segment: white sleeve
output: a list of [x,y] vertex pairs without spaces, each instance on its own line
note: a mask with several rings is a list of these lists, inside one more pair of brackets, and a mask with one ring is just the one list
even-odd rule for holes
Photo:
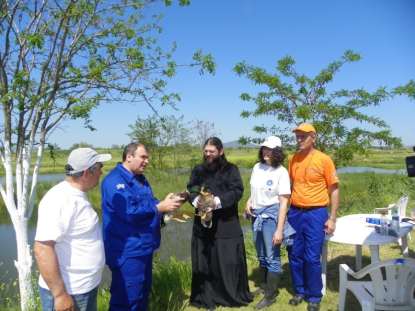
[[215,205],[215,209],[221,209],[222,207],[220,199],[218,196],[215,196],[214,199]]
[[37,241],[59,241],[67,231],[71,221],[71,215],[65,215],[64,206],[65,204],[62,202],[66,199],[62,198],[61,197],[61,201],[57,201],[53,200],[52,201],[50,197],[46,197],[40,201],[38,212],[38,218],[35,239]]
[[197,208],[197,203],[198,205],[200,195],[199,195],[197,196],[196,196],[194,200],[192,202],[193,207]]
[[280,176],[278,186],[278,191],[279,195],[290,195],[291,193],[291,189],[290,180],[288,172],[285,168],[282,168],[280,174]]

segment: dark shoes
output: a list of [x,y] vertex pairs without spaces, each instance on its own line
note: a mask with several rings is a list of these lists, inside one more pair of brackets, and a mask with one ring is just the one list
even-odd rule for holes
[[267,268],[261,267],[260,265],[259,270],[259,288],[252,292],[253,296],[256,296],[260,294],[265,294],[267,275]]
[[320,303],[317,303],[309,302],[307,307],[307,311],[319,311],[320,309]]
[[304,298],[302,296],[296,295],[289,300],[289,304],[292,305],[296,306],[303,302]]
[[252,292],[251,293],[254,297],[261,294],[264,294],[265,291],[261,286]]
[[265,295],[261,300],[255,307],[255,309],[259,310],[267,307],[271,305],[276,301],[275,297],[273,298],[267,298]]
[[[296,295],[289,300],[289,304],[292,305],[296,306],[302,303],[304,299],[302,296]],[[320,309],[320,303],[312,302],[308,302],[307,309],[307,311],[319,311]]]
[[271,305],[276,301],[276,297],[278,293],[278,286],[280,279],[280,273],[270,272],[268,272],[266,285],[264,297],[261,300],[255,307],[257,310],[262,309]]

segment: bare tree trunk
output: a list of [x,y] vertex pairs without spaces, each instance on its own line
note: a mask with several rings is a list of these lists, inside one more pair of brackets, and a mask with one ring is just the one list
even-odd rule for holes
[[[18,273],[20,296],[20,306],[23,311],[33,310],[35,306],[34,299],[34,294],[32,286],[32,261],[31,250],[28,238],[28,218],[27,216],[28,200],[24,199],[28,197],[28,188],[20,186],[25,177],[21,175],[21,171],[22,163],[17,163],[15,180],[13,181],[12,158],[10,143],[5,140],[4,147],[4,153],[1,157],[5,171],[6,187],[0,186],[0,191],[4,202],[8,211],[15,231],[17,250],[17,259],[14,263]],[[30,164],[30,157],[26,157],[23,164],[24,167]],[[17,191],[15,194],[13,184],[15,181]],[[26,169],[23,175],[30,171]]]
[[32,262],[31,249],[28,240],[28,219],[23,215],[18,215],[15,221],[14,226],[16,236],[17,252],[17,260],[13,261],[18,272],[19,283],[20,297],[21,310],[29,310],[34,309],[34,294],[32,286],[32,272],[31,274]]

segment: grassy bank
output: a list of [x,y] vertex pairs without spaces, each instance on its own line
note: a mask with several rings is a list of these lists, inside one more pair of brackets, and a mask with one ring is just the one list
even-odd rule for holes
[[405,169],[405,157],[415,155],[411,149],[397,149],[389,150],[369,149],[366,156],[358,155],[356,156],[350,165],[351,166],[372,167],[388,169]]

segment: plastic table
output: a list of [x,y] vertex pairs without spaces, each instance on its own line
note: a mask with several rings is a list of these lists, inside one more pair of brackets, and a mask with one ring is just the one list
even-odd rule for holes
[[356,249],[356,263],[355,268],[358,272],[362,267],[362,246],[369,246],[371,257],[371,263],[380,262],[379,251],[379,246],[392,243],[399,243],[401,247],[404,256],[408,256],[408,243],[407,239],[408,233],[412,230],[413,226],[412,224],[401,222],[400,225],[399,235],[396,237],[388,235],[384,235],[377,233],[374,226],[366,223],[366,217],[380,218],[380,214],[353,214],[338,218],[336,224],[336,231],[331,235],[327,235],[323,246],[322,257],[322,266],[323,294],[325,291],[326,285],[327,253],[328,241],[338,243],[355,245]]

